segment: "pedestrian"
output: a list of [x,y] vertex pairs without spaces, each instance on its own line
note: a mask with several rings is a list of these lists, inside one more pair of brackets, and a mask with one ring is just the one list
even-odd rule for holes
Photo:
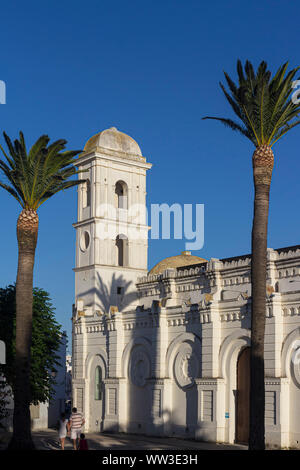
[[58,430],[59,434],[59,438],[61,446],[61,450],[64,450],[65,440],[67,434],[68,420],[66,417],[65,413],[61,413],[61,416],[59,422]]
[[70,417],[69,424],[69,430],[71,430],[71,439],[73,440],[73,444],[74,450],[77,450],[78,446],[78,441],[80,437],[80,435],[82,431],[82,426],[84,425],[85,421],[84,417],[83,417],[82,413],[78,412],[76,407],[72,408],[72,413]]
[[81,433],[80,436],[79,444],[78,446],[78,450],[88,450],[88,444],[84,433]]

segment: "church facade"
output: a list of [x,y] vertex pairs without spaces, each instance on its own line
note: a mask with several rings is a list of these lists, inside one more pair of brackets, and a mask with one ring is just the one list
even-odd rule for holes
[[[110,431],[172,436],[219,442],[247,442],[249,430],[249,358],[251,311],[250,254],[232,258],[204,260],[187,252],[164,259],[148,272],[147,267],[147,226],[145,212],[140,210],[134,216],[128,209],[133,206],[146,207],[146,171],[152,167],[143,156],[137,142],[112,127],[90,138],[77,162],[78,168],[86,171],[87,182],[78,189],[78,221],[74,224],[76,235],[75,300],[72,319],[73,349],[73,404],[84,413],[87,431]],[[300,297],[300,246],[268,250],[268,266],[265,346],[266,440],[269,445],[281,447],[300,447]],[[141,237],[129,235],[138,231]]]

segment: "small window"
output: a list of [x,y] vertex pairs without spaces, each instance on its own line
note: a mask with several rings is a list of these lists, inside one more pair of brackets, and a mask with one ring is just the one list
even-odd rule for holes
[[121,287],[117,287],[117,294],[119,295],[123,294],[123,288]]
[[95,372],[95,400],[101,400],[102,398],[102,370],[100,366],[97,366]]
[[87,250],[89,248],[90,242],[90,237],[89,232],[85,231],[84,231],[81,236],[80,241],[80,247],[83,252]]
[[118,181],[115,186],[115,187],[116,207],[120,209],[127,209],[127,197],[128,189],[126,183],[122,182],[123,181]]
[[88,181],[87,179],[83,186],[82,200],[82,204],[83,208],[90,207],[91,201],[91,187],[89,179]]
[[91,201],[91,187],[90,182],[91,181],[87,180],[86,185],[86,206],[89,207],[90,207]]
[[117,236],[115,244],[116,244],[116,251],[117,249],[116,256],[116,262],[117,266],[127,266],[128,260],[128,240],[126,236],[121,234]]

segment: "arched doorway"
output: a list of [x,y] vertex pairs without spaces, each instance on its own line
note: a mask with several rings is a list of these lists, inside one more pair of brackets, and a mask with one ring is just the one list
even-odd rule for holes
[[89,406],[88,429],[91,432],[97,432],[102,431],[105,407],[104,387],[105,371],[105,367],[103,359],[97,354],[92,360],[89,367],[88,371],[89,391]]
[[236,442],[243,443],[248,443],[249,439],[249,431],[250,409],[250,348],[248,347],[242,350],[238,358],[237,365],[237,384],[236,407]]

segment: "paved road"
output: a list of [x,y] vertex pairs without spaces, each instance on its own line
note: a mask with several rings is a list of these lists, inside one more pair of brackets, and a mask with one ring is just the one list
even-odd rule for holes
[[[118,434],[88,433],[86,436],[90,450],[163,450],[167,449],[178,450],[247,450],[247,446],[237,445],[231,445],[211,443],[207,443],[174,438],[165,438],[142,436],[138,435]],[[41,431],[33,431],[33,437],[37,449],[44,450],[60,450],[57,431],[50,429]],[[68,437],[66,440],[65,449],[68,450],[72,449],[72,443]]]

